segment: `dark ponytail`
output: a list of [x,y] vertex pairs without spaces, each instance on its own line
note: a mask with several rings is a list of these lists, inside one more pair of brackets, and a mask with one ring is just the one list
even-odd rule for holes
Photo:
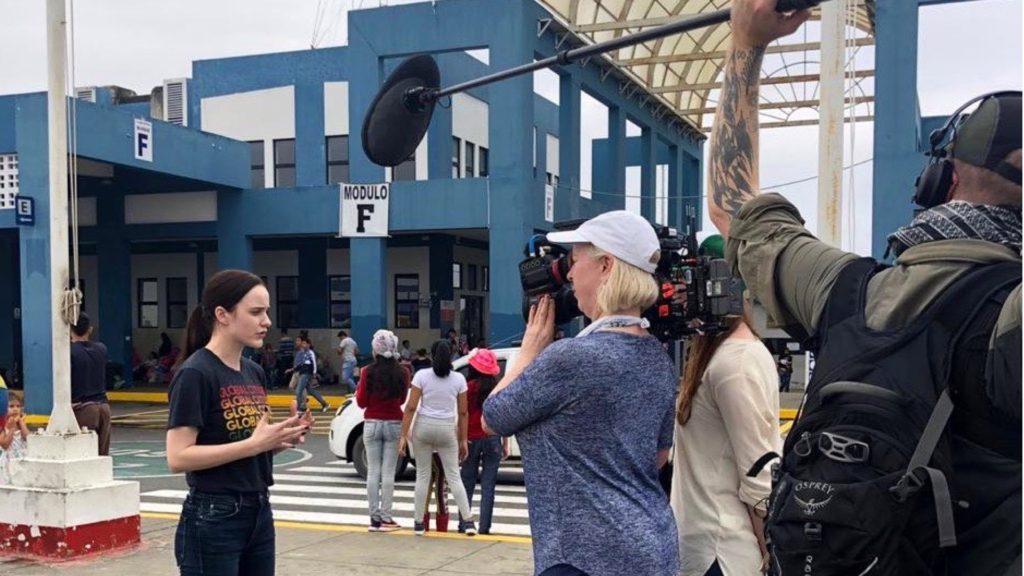
[[431,350],[432,364],[432,369],[437,376],[443,378],[448,376],[452,369],[452,351],[449,343],[445,340],[438,340],[433,345]]
[[184,334],[184,341],[175,366],[180,364],[195,352],[208,344],[213,334],[214,314],[217,308],[223,308],[229,312],[233,311],[236,305],[254,288],[263,284],[261,278],[247,271],[237,270],[224,270],[211,277],[206,284],[199,305],[194,308],[189,317]]

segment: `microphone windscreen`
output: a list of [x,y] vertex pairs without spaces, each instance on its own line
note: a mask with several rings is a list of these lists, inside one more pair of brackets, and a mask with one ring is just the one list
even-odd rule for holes
[[436,101],[432,99],[418,106],[410,106],[405,97],[410,90],[420,88],[439,89],[440,75],[435,59],[428,55],[418,55],[409,58],[400,64],[384,83],[368,109],[362,129],[362,144],[367,157],[376,164],[383,166],[396,166],[406,161],[412,156],[428,129]]

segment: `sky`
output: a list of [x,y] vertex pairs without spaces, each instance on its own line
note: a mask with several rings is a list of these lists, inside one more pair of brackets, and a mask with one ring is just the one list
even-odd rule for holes
[[[347,10],[410,2],[374,0],[179,0],[159,2],[151,0],[75,0],[74,5],[75,85],[117,85],[145,94],[166,79],[190,76],[192,60],[343,45],[346,41]],[[977,0],[921,8],[918,56],[918,94],[922,115],[944,115],[975,95],[998,89],[1021,89],[1022,80],[1022,0]],[[46,81],[45,2],[38,0],[0,0],[0,95],[44,90]],[[784,193],[799,206],[813,232],[816,228],[817,126],[761,130],[761,186]],[[870,252],[871,166],[869,161],[847,171],[844,186],[852,191],[853,217],[844,212],[844,227],[855,231],[844,236],[844,246],[865,254]],[[872,158],[872,125],[862,121],[845,136],[846,166]],[[584,97],[583,138],[604,137],[602,106]],[[535,83],[539,92],[550,97],[558,92],[552,76],[540,75]],[[871,67],[872,48],[857,53],[857,68]],[[766,61],[766,73],[778,68],[778,63]],[[779,186],[811,177],[808,182]],[[582,158],[584,169],[590,160]],[[910,195],[909,189],[897,193]]]

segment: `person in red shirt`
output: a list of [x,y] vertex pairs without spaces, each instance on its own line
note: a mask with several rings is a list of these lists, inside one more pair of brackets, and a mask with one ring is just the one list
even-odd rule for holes
[[[501,370],[496,356],[490,349],[478,348],[469,352],[468,404],[469,408],[468,429],[469,448],[467,457],[461,465],[461,477],[470,502],[479,476],[481,486],[480,521],[480,534],[490,534],[498,467],[501,461],[509,456],[509,439],[488,435],[481,426],[481,418],[483,402],[490,394],[497,383]],[[482,475],[478,473],[482,464]]]
[[362,370],[356,392],[356,404],[364,410],[364,430],[363,439],[367,461],[367,489],[370,518],[369,532],[390,532],[402,528],[393,520],[392,507],[396,465],[399,454],[398,446],[403,416],[403,408],[410,384],[409,371],[400,363],[399,342],[397,337],[389,330],[379,330],[374,334],[372,342],[373,362]]

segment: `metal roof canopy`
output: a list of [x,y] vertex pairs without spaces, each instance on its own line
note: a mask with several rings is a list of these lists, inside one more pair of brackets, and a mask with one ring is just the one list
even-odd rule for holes
[[[708,133],[715,110],[724,56],[730,35],[729,24],[719,24],[692,32],[679,34],[621,49],[602,56],[608,63],[641,87],[649,97],[669,108],[692,127]],[[817,124],[818,89],[817,85],[820,54],[819,10],[815,9],[810,22],[795,34],[769,45],[762,67],[761,127],[805,126]],[[593,44],[697,15],[730,7],[732,0],[536,0],[551,13],[562,28],[576,36],[581,43]],[[865,58],[858,58],[865,47],[874,50],[874,0],[855,0],[855,29],[848,31],[848,44],[855,52],[851,63],[863,65],[847,74],[852,84],[847,94],[847,103],[857,121],[873,120],[873,57],[869,68],[863,67]]]

